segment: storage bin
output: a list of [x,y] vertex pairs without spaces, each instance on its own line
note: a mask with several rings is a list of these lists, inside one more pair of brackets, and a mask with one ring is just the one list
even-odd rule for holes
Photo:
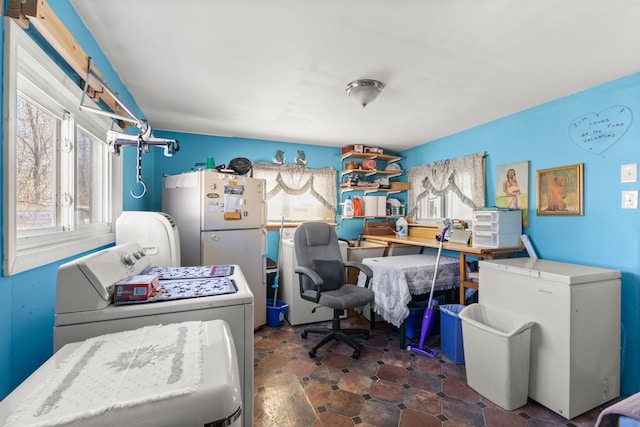
[[520,237],[522,233],[522,213],[518,210],[494,210],[490,211],[474,211],[472,225],[472,247],[496,248],[509,247],[517,247],[521,245]]
[[267,325],[271,327],[279,327],[283,325],[285,316],[285,313],[288,306],[284,301],[278,300],[275,301],[275,305],[273,299],[267,299]]
[[455,364],[465,364],[463,341],[462,324],[459,314],[466,306],[459,304],[448,304],[440,306],[440,325],[441,347],[441,352]]
[[463,341],[468,385],[479,393],[506,410],[513,410],[526,404],[528,396],[531,332],[534,322],[519,319],[513,314],[480,304],[471,304],[458,314],[462,321]]

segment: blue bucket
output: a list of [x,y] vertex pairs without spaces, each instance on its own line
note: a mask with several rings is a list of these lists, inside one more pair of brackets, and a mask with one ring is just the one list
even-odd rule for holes
[[267,299],[267,325],[271,327],[279,327],[283,325],[286,310],[288,306],[285,302],[280,300],[276,300],[276,304],[274,305],[274,299]]

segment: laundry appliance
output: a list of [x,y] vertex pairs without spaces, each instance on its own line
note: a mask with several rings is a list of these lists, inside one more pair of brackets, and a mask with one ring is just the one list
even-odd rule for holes
[[140,427],[207,426],[228,426],[239,427],[242,423],[243,412],[239,374],[235,349],[229,326],[224,320],[217,319],[204,322],[189,322],[154,326],[108,334],[75,343],[66,344],[42,365],[0,403],[0,426],[19,427],[29,425],[80,425],[84,427],[136,426]]
[[183,266],[233,264],[239,265],[254,296],[254,328],[260,327],[266,323],[266,207],[265,180],[230,174],[222,173],[215,170],[204,170],[165,176],[162,195],[162,211],[170,215],[176,222],[180,235],[181,258]]
[[228,277],[235,283],[237,289],[235,293],[129,305],[113,305],[112,300],[115,284],[130,276],[142,273],[151,264],[140,244],[135,241],[101,250],[61,265],[58,272],[55,309],[54,336],[54,353],[66,344],[85,340],[99,335],[129,330],[151,325],[222,319],[226,321],[232,334],[238,361],[242,391],[244,425],[251,426],[253,419],[253,303],[254,299],[243,273],[237,265],[233,265],[233,274]]
[[181,266],[180,251],[180,240],[177,225],[171,216],[163,212],[133,211],[123,211],[116,221],[116,245],[131,242],[139,243],[147,256],[151,265],[170,266]]

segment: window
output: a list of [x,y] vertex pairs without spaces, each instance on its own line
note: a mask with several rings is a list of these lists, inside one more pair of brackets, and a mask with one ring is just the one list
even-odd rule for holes
[[472,218],[472,211],[484,206],[485,200],[484,190],[485,186],[484,161],[484,152],[468,156],[429,164],[408,169],[408,174],[411,187],[409,194],[409,215],[414,216],[417,221],[423,223],[435,223],[435,219],[444,218],[461,219],[469,222]]
[[4,111],[8,119],[5,123],[4,148],[4,187],[6,204],[4,211],[4,275],[10,275],[66,258],[114,241],[112,220],[121,209],[121,203],[115,194],[119,194],[121,172],[120,159],[113,157],[106,142],[106,133],[111,127],[111,120],[79,109],[82,91],[29,36],[10,19],[5,19],[5,76]]
[[336,214],[337,187],[336,182],[336,170],[331,168],[313,169],[293,164],[283,165],[262,162],[258,162],[253,165],[254,177],[265,179],[267,188],[267,215],[268,221],[280,223],[283,217],[287,221],[303,221],[316,220],[333,222]]

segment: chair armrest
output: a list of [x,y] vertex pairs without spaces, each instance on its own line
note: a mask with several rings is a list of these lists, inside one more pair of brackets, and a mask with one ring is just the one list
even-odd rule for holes
[[346,261],[342,264],[344,264],[345,268],[352,267],[357,269],[366,275],[366,280],[364,286],[366,288],[370,287],[369,286],[370,281],[373,276],[373,272],[371,268],[368,266],[362,263],[353,261]]
[[294,271],[295,273],[299,274],[300,289],[300,293],[303,294],[302,281],[302,275],[307,276],[313,283],[316,287],[316,296],[313,302],[318,303],[322,291],[323,279],[315,271],[309,268],[305,267],[297,266]]
[[356,268],[364,273],[369,278],[373,277],[373,272],[370,267],[362,263],[353,261],[346,261],[343,263],[345,267],[352,267]]

